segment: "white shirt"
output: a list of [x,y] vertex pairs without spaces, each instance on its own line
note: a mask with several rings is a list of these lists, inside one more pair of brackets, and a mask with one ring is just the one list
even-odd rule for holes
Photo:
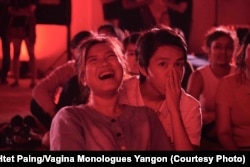
[[[200,144],[201,131],[202,123],[201,114],[200,103],[194,98],[183,90],[182,91],[180,105],[181,114],[183,122],[184,125],[190,140],[193,145],[195,145],[199,146]],[[132,77],[124,81],[119,91],[119,94],[120,104],[126,104],[134,106],[145,106],[140,90],[139,83],[139,79],[135,78],[136,77]],[[168,113],[166,105],[165,100],[158,111],[159,120],[160,119],[164,128],[168,135],[171,139],[171,142],[175,142],[173,140],[173,134],[172,129],[175,127],[171,123],[169,112]]]

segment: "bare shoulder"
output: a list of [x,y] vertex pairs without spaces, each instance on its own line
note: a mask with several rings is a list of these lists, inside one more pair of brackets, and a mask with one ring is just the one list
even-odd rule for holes
[[196,107],[200,107],[200,102],[194,97],[188,93],[184,91],[183,92],[181,98],[181,103],[186,104],[184,105],[185,107],[187,103],[189,106],[192,106],[196,108]]
[[203,88],[203,79],[200,71],[198,70],[197,70],[193,72],[190,76],[188,83],[187,89],[187,93],[188,93],[195,97],[196,98],[198,98],[199,94],[202,92]]

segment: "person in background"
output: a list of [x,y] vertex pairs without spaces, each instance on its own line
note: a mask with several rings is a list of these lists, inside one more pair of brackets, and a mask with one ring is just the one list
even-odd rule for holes
[[4,85],[9,83],[8,82],[7,79],[9,70],[10,70],[11,57],[10,56],[10,43],[8,39],[7,33],[7,29],[9,20],[8,7],[9,0],[0,0],[0,35],[2,46],[2,65],[0,71],[0,84]]
[[175,27],[181,29],[183,32],[187,43],[189,43],[190,36],[192,24],[192,20],[193,4],[193,0],[164,0],[170,20],[170,23],[171,27]]
[[156,23],[152,14],[150,10],[149,5],[154,0],[121,0],[122,4],[122,7],[120,21],[120,28],[124,31],[128,31],[129,33],[134,32],[139,32],[146,29],[150,28],[156,25]]
[[130,77],[131,76],[139,76],[139,70],[137,62],[136,54],[135,53],[136,43],[139,37],[140,37],[140,33],[138,32],[133,32],[135,33],[130,33],[123,41],[124,59],[125,57],[126,63],[126,70]]
[[152,0],[150,4],[149,2],[149,5],[148,5],[153,16],[156,24],[157,25],[161,23],[162,15],[162,13],[166,12],[166,8],[164,0]]
[[194,97],[200,101],[202,109],[203,128],[202,131],[202,142],[201,149],[219,149],[220,147],[217,138],[215,128],[215,101],[216,89],[220,80],[225,76],[229,74],[234,73],[236,70],[235,66],[231,64],[234,52],[236,45],[237,38],[235,33],[231,31],[224,27],[220,26],[209,29],[205,36],[205,43],[203,48],[208,56],[209,64],[199,68],[194,72],[191,75],[188,83],[187,92]]
[[247,35],[243,38],[242,43],[238,56],[236,57],[237,73],[232,74],[221,79],[218,86],[216,96],[216,129],[219,141],[224,150],[250,150],[250,114],[249,110],[250,106],[250,30]]
[[[71,42],[71,49],[74,60],[70,60],[66,63],[59,66],[50,73],[37,84],[32,91],[32,99],[30,105],[30,109],[32,114],[40,121],[47,131],[51,128],[50,127],[52,119],[58,110],[59,109],[63,106],[62,102],[60,102],[60,107],[58,107],[55,101],[55,97],[56,97],[58,88],[65,86],[65,85],[71,77],[75,76],[77,73],[76,68],[76,64],[75,59],[78,59],[75,56],[74,52],[78,45],[85,39],[86,39],[94,34],[93,33],[89,31],[79,31],[73,38]],[[73,89],[72,92],[74,92]]]
[[97,151],[148,150],[172,150],[170,142],[156,114],[148,108],[144,107],[138,107],[119,104],[118,90],[122,82],[124,76],[122,47],[119,41],[115,38],[103,36],[91,38],[86,41],[79,47],[78,72],[78,78],[82,85],[90,87],[90,96],[87,105],[70,106],[62,108],[56,115],[52,122],[50,134],[50,150],[74,150]]
[[13,66],[14,81],[11,85],[11,87],[18,87],[19,85],[19,76],[20,64],[19,60],[21,48],[21,44],[24,39],[26,45],[29,57],[29,68],[31,75],[30,89],[34,87],[36,83],[36,60],[34,50],[36,38],[36,27],[35,29],[36,24],[35,11],[37,3],[37,1],[35,0],[10,0],[10,3],[8,7],[8,13],[9,11],[10,18],[8,26],[8,37],[9,39],[13,44],[14,51]]
[[187,51],[186,44],[183,38],[170,28],[154,28],[143,32],[137,42],[136,49],[136,54],[138,59],[140,75],[139,79],[136,77],[131,77],[123,82],[123,85],[119,91],[121,104],[127,104],[135,106],[147,106],[156,112],[171,140],[171,142],[175,150],[193,150],[198,148],[200,144],[201,126],[202,126],[200,108],[199,102],[194,98],[186,93],[181,87],[181,82],[184,72],[184,68],[187,58]]
[[117,28],[111,24],[103,24],[99,26],[97,30],[97,33],[100,34],[113,37],[118,38],[121,42],[124,38],[124,34],[122,30],[118,28]]
[[233,28],[236,32],[238,38],[239,44],[240,45],[242,45],[244,38],[248,33],[250,30],[250,25],[245,25],[239,26],[241,25],[236,25],[234,26],[233,27]]
[[119,27],[120,20],[120,16],[122,8],[121,4],[121,0],[101,0],[103,13],[104,19],[105,21],[109,23],[115,27]]

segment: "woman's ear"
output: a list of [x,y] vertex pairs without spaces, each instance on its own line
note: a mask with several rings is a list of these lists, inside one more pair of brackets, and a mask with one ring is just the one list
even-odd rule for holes
[[139,71],[143,76],[147,76],[148,74],[146,69],[144,68],[146,67],[143,67],[139,65],[138,64]]
[[84,86],[87,86],[86,82],[84,78],[82,78],[81,80],[81,84]]
[[85,77],[83,71],[80,76],[81,76],[80,81],[80,83],[84,86],[86,86],[87,85]]

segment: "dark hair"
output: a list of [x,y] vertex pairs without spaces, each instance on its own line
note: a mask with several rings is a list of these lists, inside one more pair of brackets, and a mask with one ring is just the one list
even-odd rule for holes
[[248,32],[244,38],[243,39],[241,48],[239,53],[236,58],[236,64],[239,70],[240,71],[244,71],[246,68],[246,64],[245,60],[246,52],[247,45],[250,44],[250,31],[248,31]]
[[209,48],[210,49],[212,42],[218,39],[218,38],[226,36],[230,38],[234,44],[236,44],[237,38],[237,36],[235,32],[231,30],[230,30],[224,26],[221,26],[217,27],[213,27],[207,31],[207,33],[205,35],[204,44],[202,48],[205,52],[208,52]]
[[77,33],[73,38],[70,43],[70,47],[73,49],[77,48],[77,47],[80,43],[82,41],[87,38],[92,36],[94,34],[90,31],[81,31]]
[[[153,28],[147,31],[143,32],[142,33],[142,34],[138,40],[137,42],[136,53],[138,60],[139,65],[143,67],[144,67],[146,71],[150,61],[155,51],[161,46],[168,45],[172,46],[176,46],[182,49],[183,51],[183,56],[186,63],[187,59],[187,45],[183,37],[176,33],[173,29],[169,28]],[[146,77],[141,74],[140,75],[140,81],[144,83]]]
[[21,126],[19,127],[23,126],[23,119],[20,115],[16,115],[12,117],[10,121],[10,125],[13,127],[17,126]]
[[100,31],[105,30],[109,32],[109,34],[113,36],[114,37],[115,37],[119,38],[117,34],[113,25],[109,24],[104,24],[100,26],[99,26],[97,31],[99,35],[100,33]]
[[243,42],[244,38],[250,30],[250,26],[236,26],[235,29],[239,42],[240,46]]
[[34,117],[30,115],[28,115],[24,117],[23,121],[25,126],[29,127],[30,128],[35,128],[36,126],[36,121]]
[[130,43],[135,44],[136,44],[136,43],[140,36],[140,33],[138,32],[134,32],[130,33],[127,37],[124,38],[123,43],[123,48],[125,51],[127,47]]

